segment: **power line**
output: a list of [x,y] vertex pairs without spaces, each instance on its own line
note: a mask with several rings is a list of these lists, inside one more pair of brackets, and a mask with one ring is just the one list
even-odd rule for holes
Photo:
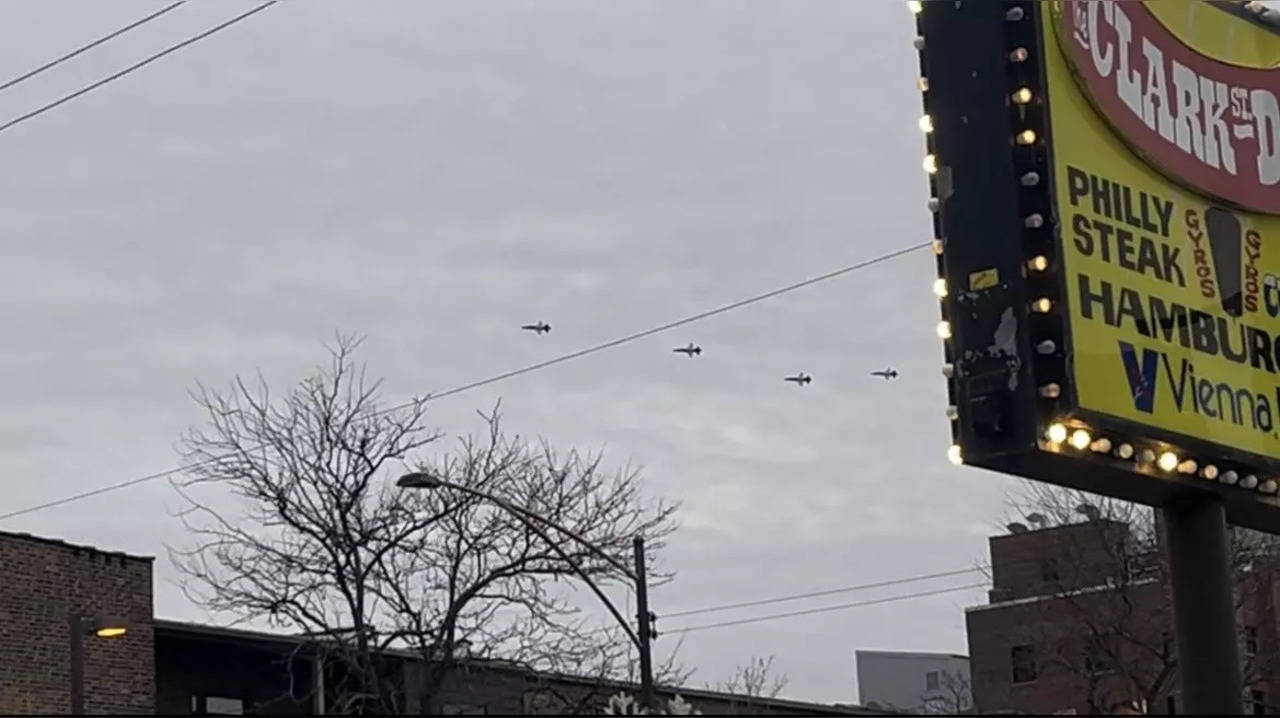
[[269,0],[252,9],[233,18],[161,51],[143,60],[43,106],[0,125],[0,133],[18,124],[42,114],[135,71],[161,58],[248,18],[272,5],[276,4],[279,0]]
[[[599,352],[727,312],[885,262],[930,246],[930,241],[891,252],[808,279],[636,333],[500,374],[374,412],[373,417],[405,410],[421,403],[430,402],[543,369],[558,364]],[[84,492],[0,515],[0,521],[63,505],[159,479],[174,476],[188,470],[211,464],[225,457],[213,457],[204,461],[188,464]]]
[[872,583],[805,593],[794,594],[771,598],[719,605],[704,608],[659,614],[661,618],[672,618],[752,607],[841,594],[924,581],[940,578],[964,575],[983,571],[985,569],[975,567],[966,569],[914,576]]
[[160,17],[186,2],[186,0],[179,0],[170,5],[140,19],[73,51],[6,82],[0,85],[0,91],[5,90],[52,68],[110,40]]
[[665,634],[679,634],[725,627],[749,624],[786,618],[810,615],[895,602],[987,587],[987,583],[981,583],[916,593],[810,609],[707,624],[665,630]]

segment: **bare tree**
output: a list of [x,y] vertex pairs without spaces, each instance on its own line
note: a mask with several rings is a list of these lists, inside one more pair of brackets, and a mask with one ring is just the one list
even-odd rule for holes
[[776,698],[789,682],[787,676],[776,671],[774,655],[766,658],[751,656],[746,663],[736,666],[728,678],[715,684],[707,684],[708,689],[734,695],[738,699],[731,703],[730,709],[745,713],[751,713],[758,700]]
[[[1014,517],[1048,529],[1073,527],[1056,533],[1045,554],[1038,557],[1042,600],[1028,604],[1027,619],[1016,628],[1021,638],[1034,646],[1034,655],[1049,669],[1071,677],[1093,713],[1109,713],[1119,709],[1144,711],[1157,706],[1178,687],[1177,657],[1173,629],[1171,587],[1158,514],[1148,507],[1028,481],[1019,495],[1008,498]],[[1255,532],[1232,530],[1230,549],[1236,580],[1237,613],[1243,617],[1251,615],[1268,593],[1278,551],[1275,539]],[[1275,661],[1257,650],[1245,660],[1245,689],[1262,681]]]
[[[614,633],[591,628],[568,594],[575,566],[601,586],[623,579],[616,567],[547,525],[537,528],[488,501],[448,489],[403,491],[394,488],[395,474],[407,468],[428,471],[448,481],[492,494],[583,536],[624,565],[631,555],[633,535],[642,535],[655,555],[674,528],[672,505],[643,499],[636,470],[606,471],[601,456],[557,451],[547,443],[503,434],[497,409],[485,415],[486,436],[460,439],[455,453],[426,457],[441,435],[425,427],[425,399],[389,412],[379,407],[379,385],[351,362],[360,340],[342,335],[330,350],[330,362],[277,399],[261,377],[252,385],[238,378],[226,393],[200,386],[192,395],[207,415],[208,426],[189,431],[181,441],[188,475],[175,485],[188,504],[181,516],[197,540],[192,547],[172,551],[190,596],[205,608],[239,622],[261,621],[313,637],[327,664],[331,711],[397,713],[413,702],[430,709],[460,661],[494,657],[544,671],[610,671],[631,648]],[[386,659],[393,648],[416,657],[419,671],[412,681]],[[206,488],[228,491],[237,499],[234,509],[195,496]]]
[[921,699],[922,713],[932,715],[956,715],[967,714],[973,710],[972,692],[970,680],[962,673],[950,671],[939,671],[938,690],[922,694]]

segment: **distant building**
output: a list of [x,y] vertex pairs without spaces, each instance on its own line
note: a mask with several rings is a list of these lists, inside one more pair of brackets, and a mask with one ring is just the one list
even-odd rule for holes
[[859,650],[855,652],[859,704],[869,708],[881,708],[915,714],[957,714],[969,711],[973,705],[970,687],[970,669],[968,656],[943,653],[873,651]]
[[[330,687],[343,679],[340,665],[317,671],[315,642],[299,637],[155,619],[153,611],[152,560],[24,534],[0,533],[0,715],[66,714],[70,709],[71,616],[121,618],[129,630],[124,637],[108,639],[88,636],[83,640],[85,713],[101,715],[318,715],[333,705]],[[445,715],[599,714],[609,696],[621,692],[637,694],[635,684],[595,678],[538,672],[500,661],[460,658],[438,697]],[[705,690],[661,688],[660,697],[677,693],[706,715],[852,716],[877,714],[857,707],[743,696]],[[403,686],[412,686],[424,664],[417,654],[391,649],[384,654],[388,676],[401,676]],[[417,714],[416,700],[404,699],[406,712]]]

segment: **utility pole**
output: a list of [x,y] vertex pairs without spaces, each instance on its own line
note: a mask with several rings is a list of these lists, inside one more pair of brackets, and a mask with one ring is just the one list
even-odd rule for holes
[[651,622],[652,618],[648,606],[644,545],[643,537],[637,535],[634,539],[635,572],[641,681],[641,705],[650,710],[655,709],[655,702],[651,647],[651,642],[653,635]]

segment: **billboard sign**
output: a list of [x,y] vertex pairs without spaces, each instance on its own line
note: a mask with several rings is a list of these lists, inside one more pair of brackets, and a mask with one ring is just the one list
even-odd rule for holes
[[[1280,523],[1280,290],[1280,26],[1234,2],[1054,0],[1047,2],[923,2],[917,12],[923,96],[927,115],[931,198],[939,273],[950,289],[942,304],[955,460],[1156,505],[1187,491],[1216,491],[1227,497],[1234,521],[1266,528]],[[1007,327],[1001,362],[991,361],[1002,319]],[[973,276],[1001,277],[983,287],[968,281]]]

